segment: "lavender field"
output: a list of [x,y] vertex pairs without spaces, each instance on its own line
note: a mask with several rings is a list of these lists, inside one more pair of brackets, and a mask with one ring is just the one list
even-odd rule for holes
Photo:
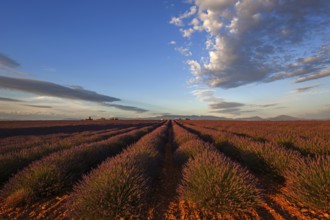
[[281,122],[207,121],[176,120],[166,121],[137,121],[130,121],[30,122],[30,127],[24,122],[3,123],[0,127],[1,133],[0,147],[1,193],[1,207],[0,214],[2,219],[195,219],[328,219],[330,210],[330,125],[328,121],[319,122],[309,121]]

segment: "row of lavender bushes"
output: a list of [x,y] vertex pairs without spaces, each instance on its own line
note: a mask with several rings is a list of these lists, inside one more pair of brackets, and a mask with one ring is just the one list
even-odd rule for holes
[[287,193],[290,198],[296,201],[313,208],[318,209],[325,211],[330,212],[330,156],[319,156],[315,157],[301,158],[288,164],[288,168],[285,173],[287,190]]
[[152,187],[153,180],[158,176],[160,163],[160,156],[165,140],[168,129],[168,123],[158,128],[145,136],[133,145],[120,154],[103,162],[100,166],[93,170],[89,175],[85,176],[79,184],[75,186],[74,191],[71,195],[68,205],[70,210],[73,210],[72,217],[76,217],[84,219],[117,219],[121,218],[126,219],[143,217],[142,213],[146,210],[146,206]]
[[85,144],[65,150],[54,153],[40,160],[34,162],[11,178],[5,185],[1,191],[1,199],[6,206],[13,207],[32,202],[44,197],[53,196],[70,189],[75,181],[80,178],[82,174],[88,171],[107,158],[117,154],[129,144],[133,143],[135,141],[155,127],[156,126],[149,126],[111,137],[105,140],[94,143]]
[[32,148],[38,146],[50,145],[51,144],[59,141],[60,140],[72,139],[72,137],[79,137],[83,138],[85,137],[104,134],[108,133],[112,131],[128,128],[140,127],[144,126],[151,125],[156,122],[143,123],[134,122],[127,124],[127,123],[112,125],[111,128],[106,128],[102,130],[92,130],[82,131],[71,133],[65,133],[65,130],[61,133],[55,133],[43,135],[25,135],[6,137],[0,139],[0,155],[8,153],[14,151],[18,151],[22,149]]
[[295,150],[306,156],[329,155],[330,153],[330,128],[328,122],[314,122],[312,121],[298,122],[240,122],[196,121],[190,122],[190,124],[212,128],[225,132],[229,132],[243,136],[251,137],[252,139],[262,141],[270,141]]
[[82,131],[71,133],[65,133],[65,130],[61,133],[54,133],[43,135],[21,135],[17,136],[5,137],[0,139],[0,154],[3,154],[12,151],[16,151],[20,149],[26,148],[33,147],[37,145],[43,145],[47,143],[51,143],[60,139],[70,138],[71,136],[75,136],[79,135],[83,137],[92,133],[95,134],[100,134],[102,133],[125,128],[130,127],[134,127],[132,126],[117,126],[119,127],[105,129],[103,130],[92,130]]
[[239,161],[245,165],[251,170],[263,172],[265,174],[270,174],[276,179],[280,178],[288,189],[287,192],[291,199],[304,204],[312,208],[328,211],[330,210],[330,156],[324,155],[309,157],[305,157],[294,151],[285,148],[272,142],[258,142],[248,138],[242,137],[228,133],[210,129],[194,126],[195,127],[190,126],[190,128],[202,133],[212,136],[220,151]]
[[234,134],[220,131],[213,129],[206,128],[184,124],[186,125],[183,125],[199,133],[206,134],[210,136],[220,151],[243,164],[253,171],[257,171],[269,175],[271,175],[274,179],[283,180],[284,176],[284,173],[287,168],[290,161],[293,161],[301,157],[297,152],[287,149],[273,143],[267,142],[261,142],[252,140],[251,138],[239,136]]
[[51,143],[60,139],[64,139],[70,136],[75,136],[79,135],[83,136],[88,132],[76,132],[78,133],[71,134],[67,134],[61,133],[48,135],[36,136],[38,135],[26,136],[17,136],[6,138],[2,138],[4,139],[0,141],[0,155],[8,153],[14,151],[18,151],[25,148],[29,148],[38,145],[43,145],[49,143]]
[[176,163],[183,166],[182,176],[182,181],[178,189],[180,197],[185,201],[193,203],[201,210],[205,210],[210,214],[214,216],[217,214],[225,215],[240,212],[246,212],[260,203],[260,193],[256,186],[256,180],[247,170],[241,167],[224,156],[217,151],[214,145],[205,142],[178,125],[175,124],[173,128],[174,130],[174,141],[178,144],[178,148],[175,153],[175,159]]
[[54,143],[46,143],[42,145],[38,145],[21,149],[11,151],[0,155],[0,174],[1,172],[0,181],[0,185],[7,181],[9,177],[32,162],[50,154],[58,151],[68,149],[75,146],[88,143],[97,142],[115,135],[121,134],[134,129],[135,128],[125,128],[127,129],[114,130],[109,132],[103,133],[99,133],[99,132],[95,134],[91,132],[80,134],[75,135],[64,139],[59,138],[53,139]]

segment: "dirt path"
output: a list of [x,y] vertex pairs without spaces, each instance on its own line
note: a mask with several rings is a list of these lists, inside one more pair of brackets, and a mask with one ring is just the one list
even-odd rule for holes
[[165,219],[164,216],[169,207],[171,202],[177,199],[177,194],[176,190],[179,183],[181,173],[179,168],[175,165],[173,157],[176,147],[173,141],[173,134],[172,121],[169,127],[167,139],[166,143],[164,147],[163,160],[163,164],[161,173],[159,179],[156,183],[154,196],[152,200],[154,205],[150,212],[151,212],[149,219]]
[[42,201],[35,203],[31,205],[27,205],[23,207],[13,209],[11,208],[6,209],[4,206],[0,210],[0,219],[8,219],[17,220],[34,219],[39,220],[50,219],[54,220],[56,219],[60,220],[61,219],[68,219],[67,215],[70,210],[66,210],[65,205],[68,199],[68,195],[63,195],[50,199],[43,199]]

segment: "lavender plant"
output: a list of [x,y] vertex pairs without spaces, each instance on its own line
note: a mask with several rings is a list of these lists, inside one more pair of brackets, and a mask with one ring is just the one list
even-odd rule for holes
[[66,150],[54,153],[43,159],[35,162],[15,175],[4,187],[1,191],[1,197],[8,206],[15,206],[34,201],[38,199],[57,194],[66,190],[70,189],[74,182],[84,173],[94,167],[108,157],[117,154],[126,146],[136,140],[151,129],[151,127],[139,129],[130,132],[115,136],[106,140],[95,143],[86,144]]
[[183,170],[183,180],[179,190],[180,195],[185,200],[195,204],[202,209],[202,207],[214,213],[226,214],[236,212],[243,212],[252,207],[255,207],[259,202],[259,191],[256,187],[256,180],[247,171],[218,153],[214,150],[206,150],[199,154],[193,159],[188,161]]
[[113,219],[139,217],[146,205],[147,197],[150,193],[152,180],[157,176],[160,159],[160,151],[164,142],[167,126],[164,125],[144,137],[122,153],[113,158],[107,160],[94,170],[87,176],[75,187],[68,204],[69,208],[73,210],[73,216],[89,219]]
[[322,210],[330,212],[330,156],[319,156],[315,158],[300,159],[295,161],[295,163],[290,163],[289,166],[290,167],[286,172],[287,183],[288,193],[291,198],[297,201],[313,208]]

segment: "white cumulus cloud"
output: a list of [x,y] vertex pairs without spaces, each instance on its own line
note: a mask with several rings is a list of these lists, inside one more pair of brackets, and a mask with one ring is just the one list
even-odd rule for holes
[[197,12],[197,8],[196,6],[192,6],[189,11],[188,11],[184,13],[178,17],[172,17],[170,21],[170,25],[171,24],[178,26],[183,26],[183,20],[192,16]]
[[194,76],[193,82],[202,82],[212,87],[231,88],[251,83],[262,82],[269,82],[282,79],[295,78],[295,82],[302,82],[328,76],[330,67],[330,42],[329,38],[330,32],[330,0],[292,0],[288,1],[276,0],[195,0],[190,2],[192,5],[189,10],[177,17],[173,17],[170,23],[179,26],[183,37],[190,39],[193,34],[198,31],[206,34],[205,41],[205,47],[208,57],[187,61]]

